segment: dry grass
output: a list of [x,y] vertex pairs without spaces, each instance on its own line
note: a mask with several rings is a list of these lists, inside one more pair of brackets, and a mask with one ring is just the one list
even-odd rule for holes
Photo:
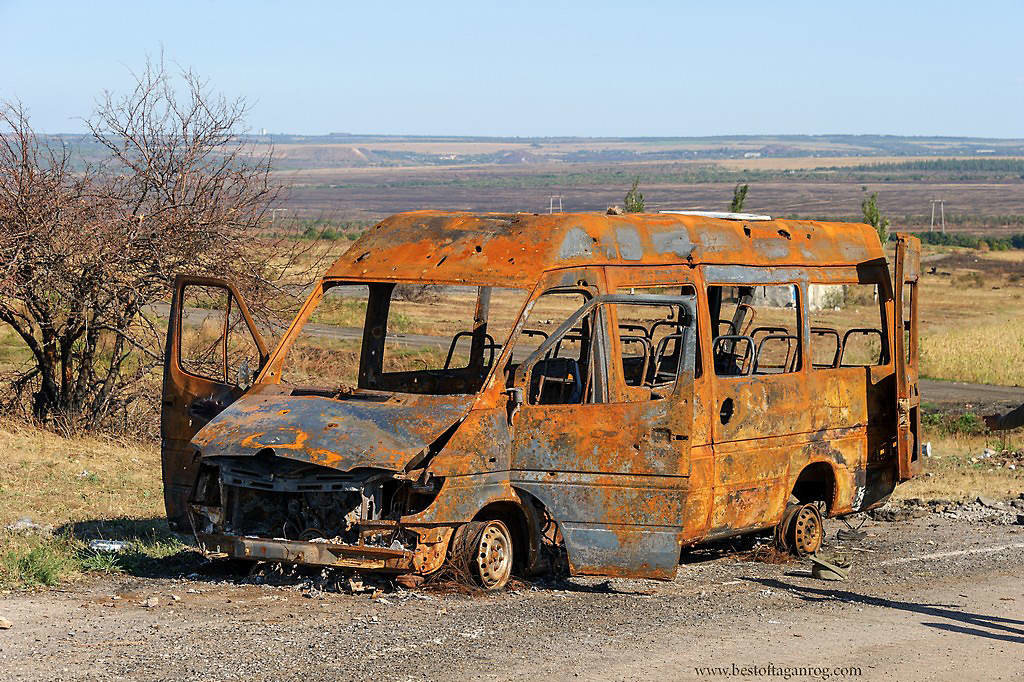
[[921,361],[922,375],[929,377],[975,383],[1024,386],[1024,315],[996,323],[967,325],[946,329],[936,333],[923,334],[921,342]]
[[[1024,464],[1019,456],[1002,457],[999,453],[1005,449],[1019,453],[1024,446],[1024,433],[1012,433],[1004,439],[978,435],[941,436],[925,430],[923,439],[932,443],[933,456],[925,460],[925,473],[899,486],[893,496],[898,499],[916,498],[957,500],[972,499],[979,495],[1001,498],[1015,497],[1024,491]],[[982,455],[986,449],[994,450],[997,454],[987,458]],[[1016,469],[1010,470],[1006,465],[1007,461],[1015,463]]]
[[[197,562],[198,555],[168,530],[164,515],[159,454],[154,444],[139,445],[92,437],[64,438],[30,426],[7,423],[0,431],[0,448],[5,453],[0,463],[0,588],[51,586],[79,578],[83,573],[131,573],[137,575],[169,575]],[[16,533],[5,530],[9,523],[25,517],[40,525],[54,527],[53,535]],[[126,551],[115,554],[90,550],[86,541],[94,536],[127,541]]]
[[0,525],[5,525],[23,516],[28,516],[38,523],[58,525],[80,521],[121,518],[152,518],[164,515],[159,454],[156,444],[126,444],[94,437],[62,438],[52,433],[29,426],[7,424],[0,431],[0,450],[5,454],[0,461]]
[[[947,276],[925,275],[922,281],[921,302],[921,375],[931,378],[969,382],[1008,385],[1024,385],[1024,287],[1014,273],[1005,271],[1005,263],[1019,263],[1024,272],[1024,252],[1016,251],[992,253],[958,249],[975,261],[972,268],[956,268]],[[999,264],[999,268],[988,268],[987,261]]]

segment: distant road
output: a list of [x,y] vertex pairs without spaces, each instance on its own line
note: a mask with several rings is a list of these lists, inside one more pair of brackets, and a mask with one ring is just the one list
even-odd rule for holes
[[956,382],[928,380],[923,379],[919,382],[923,401],[944,405],[964,403],[972,403],[985,404],[1002,403],[1018,405],[1024,403],[1024,387],[1014,387]]

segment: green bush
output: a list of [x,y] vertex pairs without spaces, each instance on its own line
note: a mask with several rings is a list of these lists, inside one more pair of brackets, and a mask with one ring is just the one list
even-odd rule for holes
[[977,249],[981,249],[983,244],[987,244],[988,248],[999,251],[1014,249],[1024,249],[1024,232],[1002,237],[997,236],[975,235],[960,233],[944,233],[936,231],[915,233],[917,237],[925,244],[945,246],[953,246]]
[[25,541],[12,537],[7,549],[0,557],[0,587],[33,587],[58,585],[65,575],[76,570],[75,553],[71,541],[63,537],[29,539]]

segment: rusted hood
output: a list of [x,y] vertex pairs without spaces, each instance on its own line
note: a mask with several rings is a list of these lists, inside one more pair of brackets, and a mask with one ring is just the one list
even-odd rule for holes
[[311,396],[251,395],[240,399],[203,427],[191,441],[205,457],[253,455],[269,447],[276,455],[309,462],[345,471],[362,467],[372,467],[398,471],[468,412],[475,396],[414,396],[407,402],[377,402],[355,399],[335,399]]

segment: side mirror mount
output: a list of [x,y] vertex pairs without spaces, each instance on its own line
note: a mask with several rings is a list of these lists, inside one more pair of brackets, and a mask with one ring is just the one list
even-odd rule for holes
[[510,397],[507,405],[508,425],[512,427],[516,415],[524,403],[524,393],[522,387],[505,388],[505,392]]
[[255,374],[250,370],[248,357],[242,361],[237,370],[236,377],[236,385],[244,390],[248,388],[252,385],[252,383]]

